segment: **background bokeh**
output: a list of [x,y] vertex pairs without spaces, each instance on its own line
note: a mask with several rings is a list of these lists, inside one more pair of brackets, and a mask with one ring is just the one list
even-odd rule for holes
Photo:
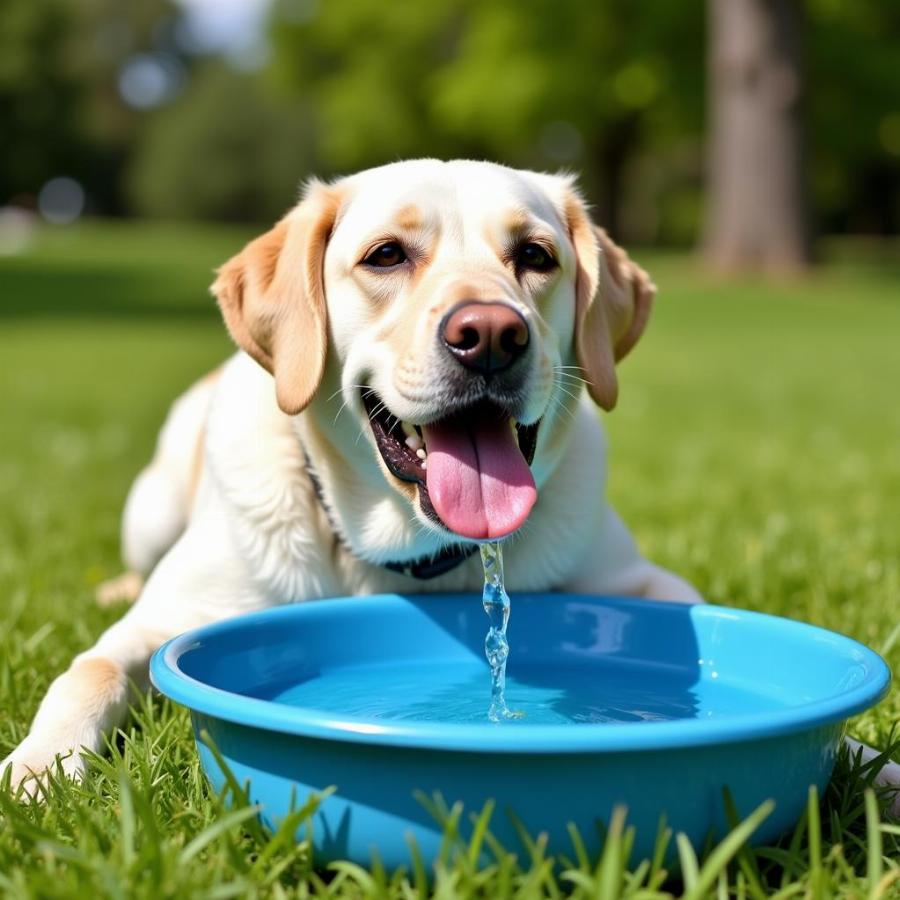
[[[79,214],[269,222],[289,207],[302,178],[312,173],[326,177],[414,155],[487,157],[526,167],[578,170],[599,218],[623,241],[689,246],[703,233],[705,162],[708,156],[707,67],[714,47],[703,0],[656,0],[651,5],[624,0],[428,0],[138,0],[3,0],[0,15],[0,203],[60,222]],[[814,234],[893,235],[900,227],[900,5],[882,0],[786,0],[800,10],[798,51],[804,80],[799,118],[806,149],[803,171]]]

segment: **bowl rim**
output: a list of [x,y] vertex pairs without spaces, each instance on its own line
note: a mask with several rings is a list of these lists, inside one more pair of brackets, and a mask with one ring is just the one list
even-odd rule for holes
[[[545,724],[511,727],[495,723],[456,723],[393,721],[330,715],[322,709],[292,706],[227,691],[187,675],[179,666],[180,657],[215,635],[250,625],[258,626],[305,615],[310,606],[364,604],[369,613],[376,603],[444,601],[469,596],[458,592],[421,595],[377,594],[360,597],[326,598],[308,603],[283,605],[230,618],[189,631],[167,641],[153,654],[150,664],[150,680],[160,692],[195,712],[237,725],[307,738],[429,750],[492,753],[529,753],[552,754],[652,751],[737,743],[789,735],[840,722],[876,704],[888,693],[892,671],[876,652],[850,637],[807,623],[768,614],[709,604],[684,605],[688,617],[755,621],[827,640],[867,669],[862,681],[849,689],[821,699],[763,713],[752,713],[716,719],[681,719],[656,722],[618,723]],[[529,598],[561,597],[626,607],[640,604],[641,610],[672,610],[674,603],[640,598],[575,593],[525,592]]]

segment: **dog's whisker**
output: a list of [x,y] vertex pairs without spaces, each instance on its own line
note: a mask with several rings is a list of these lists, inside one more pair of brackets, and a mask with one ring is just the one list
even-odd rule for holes
[[348,405],[348,401],[344,401],[339,408],[332,422],[332,426],[336,425],[339,417],[342,412],[346,409]]
[[572,399],[577,402],[580,398],[575,394],[570,391],[565,387],[561,383],[556,385],[560,392],[568,396]]
[[[334,398],[343,393],[344,388],[355,388],[364,391],[372,390],[367,385],[351,383],[336,390],[327,398],[326,403],[330,403]],[[341,413],[350,405],[352,398],[346,398],[339,408],[332,422],[332,426],[336,424]]]
[[383,411],[386,409],[386,404],[382,401],[373,408],[372,411],[367,414],[368,419],[372,421]]
[[569,373],[557,373],[555,377],[560,378],[567,379],[567,383],[579,386],[586,386],[590,383],[585,379],[573,375]]
[[[574,410],[567,401],[560,398],[559,400],[560,406],[560,410],[566,414],[570,421],[574,419]],[[571,395],[567,392],[561,392],[565,394],[571,397]]]
[[557,391],[553,396],[553,398],[557,404],[557,409],[566,413],[570,419],[574,419],[574,411],[569,406],[568,402],[563,400],[561,395],[565,395],[572,399],[576,406],[580,401],[580,397],[570,391],[559,381],[555,380],[554,385]]
[[[429,527],[421,522],[414,513],[407,521],[407,525],[413,527],[416,538],[421,537],[427,537],[432,535],[433,533]],[[449,546],[449,541],[442,535],[437,535],[440,542],[436,553],[439,553]]]
[[343,392],[345,388],[355,388],[364,391],[371,391],[370,386],[362,384],[351,383],[346,385],[343,385],[336,390],[327,398],[326,402],[330,402],[335,397]]
[[548,416],[554,416],[558,413],[564,413],[567,417],[569,421],[574,421],[574,412],[569,407],[559,394],[554,394],[548,412]]
[[580,379],[577,379],[573,381],[563,381],[563,378],[573,378],[573,376],[567,375],[564,373],[557,373],[553,379],[553,384],[557,387],[561,388],[565,386],[578,389],[582,383]]
[[571,422],[574,421],[574,415],[570,409],[561,401],[557,400],[557,404],[553,411],[554,413],[558,413],[565,416],[567,421]]
[[573,366],[565,365],[554,365],[552,368],[555,370],[569,370],[584,371],[583,367],[578,365],[571,365]]
[[587,379],[569,372],[565,372],[555,368],[554,371],[559,378],[566,378],[578,383],[586,385],[590,383]]

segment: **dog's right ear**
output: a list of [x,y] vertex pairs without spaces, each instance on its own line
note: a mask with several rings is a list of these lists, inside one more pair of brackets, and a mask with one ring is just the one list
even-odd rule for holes
[[618,382],[615,366],[632,348],[645,329],[656,290],[655,285],[644,270],[630,259],[624,250],[613,242],[606,232],[592,223],[579,196],[571,191],[566,203],[566,216],[576,255],[576,326],[574,341],[578,363],[585,374],[590,395],[600,407],[610,411],[615,405],[618,395]]
[[325,248],[333,228],[340,202],[337,189],[314,181],[308,188],[301,203],[266,233],[254,240],[217,271],[218,276],[211,289],[217,299],[230,334],[239,346],[274,376],[278,405],[288,414],[297,414],[310,403],[323,377],[327,351],[327,318],[323,273]]

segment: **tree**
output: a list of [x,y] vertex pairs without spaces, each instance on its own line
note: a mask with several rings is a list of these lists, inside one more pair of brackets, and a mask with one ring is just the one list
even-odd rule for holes
[[82,161],[87,151],[87,142],[77,122],[77,111],[83,98],[83,88],[77,79],[71,78],[64,63],[66,56],[67,32],[72,26],[72,12],[59,0],[19,0],[0,6],[0,135],[0,205],[17,196],[35,194],[45,180],[55,174],[62,174],[60,168],[68,160]]
[[301,99],[291,101],[273,95],[257,73],[234,70],[221,61],[209,60],[197,65],[190,83],[180,98],[151,114],[145,124],[143,138],[134,151],[128,168],[126,191],[134,209],[141,214],[175,219],[208,219],[269,222],[281,216],[296,198],[300,180],[311,168],[311,114]]
[[116,0],[2,0],[0,10],[0,205],[12,201],[29,204],[45,181],[60,174],[75,177],[86,189],[92,211],[122,212],[119,178],[126,158],[141,135],[142,113],[127,106],[119,96],[118,81],[124,64],[139,53],[158,52],[175,61],[177,52],[172,35],[177,12],[171,0],[143,0],[139,3],[123,3]]
[[702,7],[698,2],[657,2],[648,9],[630,0],[531,0],[526,5],[517,0],[394,0],[330,0],[316,5],[282,0],[273,17],[274,70],[280,83],[312,103],[317,119],[317,156],[323,171],[346,171],[412,155],[490,157],[516,165],[545,169],[572,168],[584,172],[584,185],[603,223],[617,233],[626,170],[650,139],[662,146],[687,128],[699,132],[701,83]]
[[817,224],[824,233],[896,234],[900,228],[900,78],[896,53],[900,42],[900,4],[877,0],[806,0],[810,171]]
[[716,267],[726,269],[754,268],[773,269],[803,268],[810,260],[811,250],[808,220],[803,108],[804,78],[801,56],[802,18],[799,0],[710,0],[709,67],[710,116],[708,202],[705,244],[707,259]]

